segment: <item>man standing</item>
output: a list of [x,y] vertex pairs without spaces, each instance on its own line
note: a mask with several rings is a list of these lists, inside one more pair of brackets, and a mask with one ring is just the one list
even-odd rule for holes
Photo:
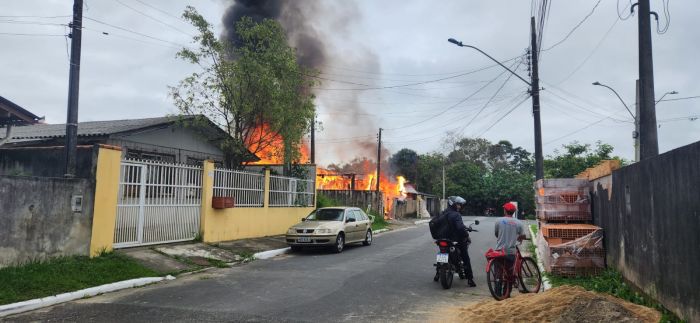
[[459,272],[460,278],[466,278],[469,287],[475,287],[476,285],[473,279],[473,273],[468,252],[468,245],[470,241],[468,229],[464,224],[462,219],[461,212],[467,202],[464,198],[457,196],[450,196],[448,199],[448,207],[443,214],[447,217],[448,227],[447,239],[458,242],[457,247],[460,252],[463,264],[463,272]]
[[521,222],[517,219],[513,218],[513,214],[515,213],[517,208],[513,203],[508,202],[503,205],[504,213],[504,217],[498,219],[495,226],[495,234],[497,238],[497,243],[496,250],[505,250],[507,263],[509,268],[512,268],[512,265],[515,259],[516,250],[516,246],[518,242],[526,238]]

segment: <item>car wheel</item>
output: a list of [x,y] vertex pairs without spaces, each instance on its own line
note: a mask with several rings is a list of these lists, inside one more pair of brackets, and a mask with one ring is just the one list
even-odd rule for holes
[[298,246],[292,246],[290,247],[292,252],[298,252],[302,250],[302,247]]
[[336,253],[340,253],[343,251],[345,243],[344,235],[343,233],[339,233],[336,239],[334,250]]
[[371,230],[369,230],[366,232],[366,236],[364,242],[363,240],[363,245],[368,246],[372,244],[372,240],[373,238]]

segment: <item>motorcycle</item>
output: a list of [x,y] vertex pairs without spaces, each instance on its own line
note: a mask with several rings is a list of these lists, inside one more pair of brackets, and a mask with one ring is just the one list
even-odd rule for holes
[[[437,254],[435,268],[436,266],[436,275],[434,278],[435,283],[439,280],[443,288],[447,289],[451,288],[452,283],[455,272],[459,274],[460,279],[464,279],[464,266],[459,249],[457,248],[458,242],[446,239],[434,240],[439,249]],[[475,219],[474,223],[467,226],[467,232],[478,232],[478,230],[472,228],[472,225],[478,225],[479,221]],[[471,243],[467,240],[467,246]]]

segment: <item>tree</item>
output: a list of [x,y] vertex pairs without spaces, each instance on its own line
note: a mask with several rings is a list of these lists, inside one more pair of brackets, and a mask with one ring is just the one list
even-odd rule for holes
[[581,144],[576,141],[571,143],[563,146],[564,152],[558,150],[554,150],[555,156],[548,156],[544,161],[545,177],[550,178],[572,178],[587,168],[595,166],[603,160],[614,159],[622,160],[618,156],[612,157],[610,155],[614,149],[611,145],[600,142],[596,142],[595,149],[592,149],[590,144]]
[[189,5],[182,16],[200,32],[193,39],[198,49],[183,48],[176,56],[201,67],[202,72],[196,72],[184,79],[175,87],[170,87],[170,93],[181,113],[188,115],[202,115],[213,121],[230,135],[221,148],[225,151],[227,167],[236,167],[241,165],[248,151],[256,154],[269,149],[280,151],[278,146],[282,140],[282,152],[286,165],[298,158],[301,139],[308,130],[314,115],[313,95],[307,90],[315,83],[311,78],[316,72],[307,70],[297,63],[294,49],[287,45],[286,35],[278,22],[268,19],[257,23],[245,16],[234,25],[240,42],[232,45],[229,40],[216,38],[211,25],[194,8]]
[[390,163],[391,167],[395,170],[397,175],[400,175],[407,179],[410,182],[415,183],[417,179],[417,173],[418,160],[419,158],[417,153],[410,149],[404,148],[393,154],[390,158]]

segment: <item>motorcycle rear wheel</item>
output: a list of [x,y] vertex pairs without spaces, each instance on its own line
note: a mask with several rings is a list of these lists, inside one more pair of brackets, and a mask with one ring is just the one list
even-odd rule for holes
[[454,272],[451,265],[449,264],[442,264],[439,270],[440,282],[443,288],[443,289],[447,289],[451,288],[454,276]]

